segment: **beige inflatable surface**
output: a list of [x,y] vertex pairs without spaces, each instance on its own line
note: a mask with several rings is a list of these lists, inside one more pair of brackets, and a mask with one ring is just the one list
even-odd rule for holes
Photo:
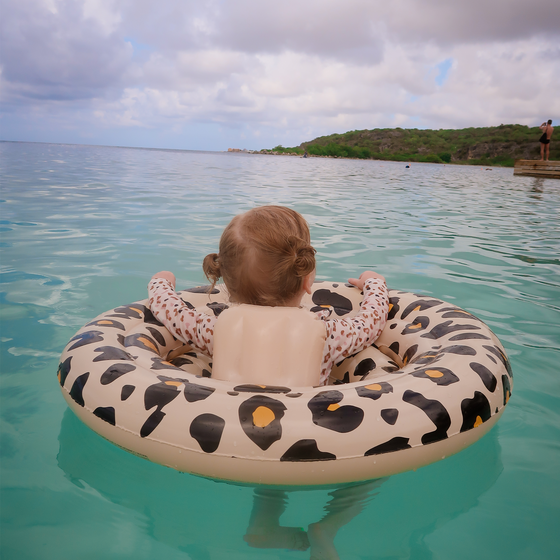
[[[61,357],[57,378],[69,407],[93,430],[127,451],[169,467],[202,476],[247,483],[279,485],[323,485],[368,480],[419,467],[443,459],[480,439],[497,422],[507,403],[514,383],[509,362],[497,337],[479,319],[453,305],[431,297],[391,290],[391,309],[386,328],[374,345],[336,365],[327,387],[312,386],[317,377],[320,332],[312,332],[321,322],[301,323],[286,333],[281,316],[270,324],[279,339],[278,348],[262,343],[266,337],[246,314],[228,306],[226,295],[219,285],[209,296],[202,287],[179,292],[183,300],[207,313],[225,314],[216,324],[216,361],[177,341],[153,316],[143,301],[110,310],[86,325],[71,339]],[[303,302],[308,309],[333,308],[331,318],[353,316],[359,308],[362,293],[347,284],[316,282],[313,293]],[[258,366],[271,351],[275,367],[261,373]],[[247,347],[239,321],[255,336],[255,345]],[[246,363],[246,353],[253,351],[257,355]]]

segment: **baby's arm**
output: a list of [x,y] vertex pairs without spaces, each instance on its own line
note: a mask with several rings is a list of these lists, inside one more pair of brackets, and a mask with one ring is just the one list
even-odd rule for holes
[[364,295],[359,312],[356,316],[349,319],[340,319],[324,320],[327,327],[327,339],[325,347],[321,377],[321,384],[326,383],[332,367],[343,359],[364,349],[372,344],[380,335],[386,323],[389,310],[389,295],[385,280],[381,275],[369,271],[363,273],[359,279],[350,279],[351,283],[363,289]]
[[149,307],[156,318],[177,338],[187,344],[191,344],[199,350],[212,357],[213,351],[213,334],[216,317],[191,310],[174,291],[175,281],[174,275],[169,272],[161,272],[153,276],[148,286],[149,294]]

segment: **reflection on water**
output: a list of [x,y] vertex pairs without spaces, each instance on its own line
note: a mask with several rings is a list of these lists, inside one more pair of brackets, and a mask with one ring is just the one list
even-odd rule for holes
[[541,195],[544,191],[544,186],[545,178],[533,178],[531,192],[530,197],[538,200],[542,199]]
[[308,525],[307,531],[303,528],[281,526],[280,519],[287,507],[289,491],[265,487],[254,488],[253,506],[244,540],[250,546],[256,548],[268,548],[299,550],[303,551],[309,548],[311,557],[317,559],[337,559],[338,555],[334,544],[334,540],[339,530],[355,518],[372,498],[375,492],[388,478],[384,478],[362,483],[341,487],[329,492],[328,501],[324,508],[325,514],[322,518]]

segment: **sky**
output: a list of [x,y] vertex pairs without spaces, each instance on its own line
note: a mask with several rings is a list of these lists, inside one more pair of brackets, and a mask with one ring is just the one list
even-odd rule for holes
[[246,0],[3,0],[0,9],[0,140],[8,140],[201,150],[256,149],[298,145],[322,135],[374,128],[463,128],[515,123],[536,126],[549,119],[560,120],[560,0],[283,0],[279,2]]

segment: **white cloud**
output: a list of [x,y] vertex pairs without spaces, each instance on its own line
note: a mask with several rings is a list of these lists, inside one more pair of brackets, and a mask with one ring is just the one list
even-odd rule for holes
[[[321,134],[355,129],[396,126],[437,128],[490,125],[511,122],[538,124],[545,118],[559,118],[560,98],[560,3],[556,0],[508,0],[443,2],[439,0],[345,0],[269,3],[241,0],[235,2],[168,0],[162,3],[151,0],[5,0],[3,11],[2,85],[6,108],[3,122],[24,122],[32,135],[34,118],[38,128],[74,129],[77,142],[85,123],[92,128],[87,133],[110,142],[116,128],[133,138],[135,129],[156,131],[155,138],[170,137],[182,148],[193,126],[219,126],[259,140],[259,148],[286,137],[292,145]],[[439,79],[443,61],[452,61],[444,79]]]

